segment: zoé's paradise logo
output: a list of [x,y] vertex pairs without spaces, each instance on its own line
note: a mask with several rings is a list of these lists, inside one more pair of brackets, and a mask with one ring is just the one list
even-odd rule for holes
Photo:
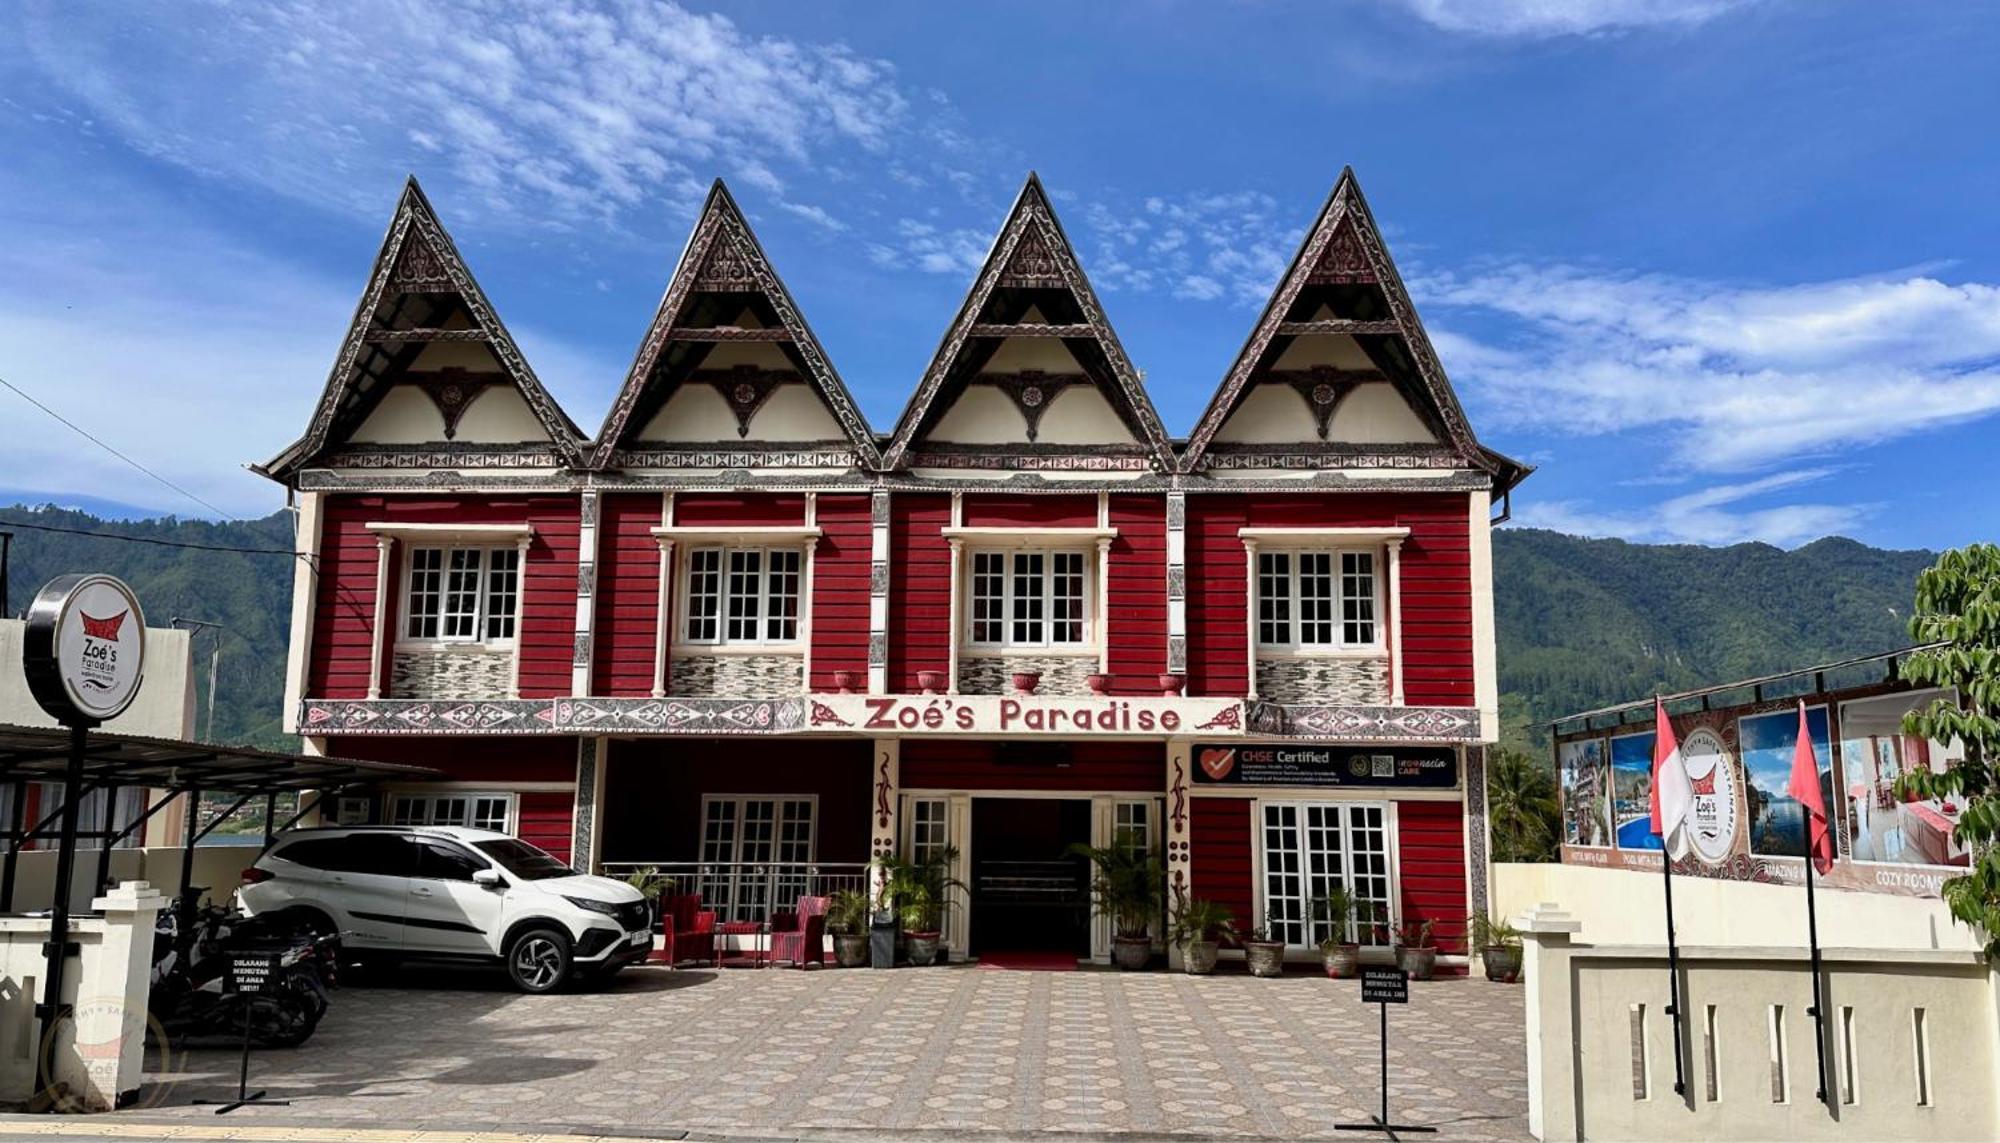
[[23,665],[38,703],[62,724],[89,726],[114,718],[131,704],[143,679],[145,628],[143,614],[132,589],[111,576],[94,574],[61,576],[44,587],[30,607]]

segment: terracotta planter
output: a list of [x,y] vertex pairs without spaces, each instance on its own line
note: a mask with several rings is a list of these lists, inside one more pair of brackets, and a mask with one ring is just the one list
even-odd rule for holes
[[918,684],[923,694],[937,694],[947,685],[947,673],[943,671],[931,670],[919,670],[917,674]]
[[1105,695],[1109,693],[1113,683],[1113,676],[1106,673],[1092,673],[1086,676],[1086,685],[1094,695]]
[[1285,945],[1278,942],[1245,942],[1246,964],[1251,975],[1259,977],[1276,977],[1282,974]]
[[1434,974],[1438,949],[1434,947],[1405,947],[1396,949],[1397,964],[1414,980],[1431,980]]
[[1328,977],[1332,979],[1345,979],[1357,976],[1359,969],[1359,946],[1354,944],[1343,944],[1322,950],[1323,965]]
[[1481,957],[1486,977],[1490,982],[1513,983],[1520,979],[1523,960],[1522,948],[1518,945],[1505,946],[1489,946],[1481,949]]
[[1214,971],[1217,963],[1219,947],[1218,943],[1210,941],[1190,941],[1183,948],[1183,963],[1186,973],[1194,975],[1208,975]]
[[833,673],[833,680],[838,692],[842,694],[854,694],[860,679],[860,673],[852,670],[838,670]]
[[870,961],[870,936],[866,933],[855,934],[841,933],[834,936],[835,959],[838,966],[844,968],[854,968],[866,966]]
[[1131,971],[1142,970],[1148,967],[1152,954],[1152,942],[1150,937],[1136,937],[1114,936],[1113,941],[1113,962],[1122,970]]
[[1038,671],[1017,671],[1012,673],[1011,678],[1012,685],[1015,692],[1024,695],[1034,693],[1042,677],[1042,673]]
[[1158,683],[1163,697],[1177,697],[1181,695],[1185,684],[1185,676],[1177,673],[1163,674],[1158,675]]
[[929,966],[935,962],[939,954],[941,933],[937,932],[909,932],[907,936],[908,957],[910,964],[917,966]]

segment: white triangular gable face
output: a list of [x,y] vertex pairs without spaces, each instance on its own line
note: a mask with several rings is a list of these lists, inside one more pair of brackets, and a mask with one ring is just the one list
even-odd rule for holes
[[715,449],[740,450],[762,465],[873,466],[876,459],[873,435],[727,191],[716,184],[594,448],[593,463],[601,467],[677,467]]
[[1104,464],[1105,455],[1091,456],[1091,448],[1109,451],[1119,469],[1172,468],[1171,446],[1134,369],[1117,340],[1037,179],[1029,178],[902,418],[883,460],[887,467],[951,467],[1016,472],[1027,462],[1042,470]]

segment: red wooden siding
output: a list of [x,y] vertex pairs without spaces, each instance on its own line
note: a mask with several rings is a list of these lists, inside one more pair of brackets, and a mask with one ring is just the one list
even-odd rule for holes
[[[511,789],[514,783],[575,781],[578,745],[574,737],[497,737],[480,739],[352,736],[328,739],[328,755],[427,767],[440,771],[449,780],[480,783],[500,792]],[[518,836],[565,861],[571,860],[573,791],[521,791],[517,796]],[[411,783],[411,791],[422,791],[422,783]]]
[[962,501],[962,517],[964,525],[970,527],[1095,527],[1097,523],[1097,498],[1094,494],[1040,495],[1012,494],[967,494]]
[[1109,669],[1114,676],[1115,694],[1158,694],[1157,676],[1167,668],[1167,620],[1165,502],[1158,496],[1123,495],[1110,498],[1110,523],[1119,532],[1110,549],[1108,588]]
[[658,596],[661,548],[650,530],[661,523],[662,497],[657,494],[620,494],[603,496],[600,505],[594,622],[593,695],[635,697],[652,694],[659,617]]
[[950,522],[950,497],[943,495],[897,493],[891,497],[890,553],[892,574],[889,603],[889,688],[892,692],[917,693],[917,671],[948,669],[950,634],[950,550],[940,530]]
[[1471,705],[1473,698],[1468,498],[1458,494],[1325,494],[1321,495],[1200,495],[1188,497],[1189,660],[1190,692],[1215,695],[1240,694],[1247,690],[1247,568],[1238,528],[1247,527],[1408,527],[1411,533],[1401,549],[1403,679],[1408,704]]
[[566,863],[572,859],[573,794],[558,792],[526,792],[519,795],[517,801],[517,834],[521,839],[546,851],[556,858]]
[[[547,697],[569,694],[576,599],[579,503],[573,496],[544,496],[442,499],[374,496],[330,497],[325,508],[320,551],[321,568],[312,653],[309,657],[307,692],[314,697],[365,698],[372,651],[378,646],[374,619],[377,539],[365,526],[375,522],[462,524],[530,523],[535,530],[522,579],[522,624],[517,636],[522,697]],[[389,582],[392,594],[399,589],[407,545],[398,543]],[[383,631],[394,632],[393,598],[383,615]]]
[[817,499],[816,518],[821,535],[814,552],[811,612],[811,689],[832,690],[835,670],[857,671],[865,689],[870,611],[869,579],[872,560],[872,539],[869,498],[864,495],[822,495]]
[[1246,798],[1190,798],[1191,896],[1212,901],[1230,909],[1239,932],[1261,925],[1261,918],[1254,916],[1255,880],[1252,822],[1253,803]]
[[1164,746],[1156,742],[1120,742],[1057,744],[1020,743],[1003,753],[999,743],[950,739],[905,739],[900,757],[900,785],[915,789],[1020,789],[1073,791],[1130,791],[1157,793],[1165,788]]
[[1398,864],[1402,898],[1401,910],[1404,921],[1435,921],[1434,938],[1442,951],[1464,953],[1464,921],[1468,913],[1463,828],[1464,806],[1457,802],[1398,802]]
[[804,519],[804,494],[734,494],[680,493],[675,496],[674,521],[676,526],[695,527],[766,526],[802,526]]

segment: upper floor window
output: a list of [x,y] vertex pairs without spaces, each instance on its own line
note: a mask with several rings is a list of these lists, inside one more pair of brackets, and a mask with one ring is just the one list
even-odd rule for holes
[[704,547],[689,551],[683,642],[706,644],[773,644],[794,642],[798,640],[803,552],[798,548]]
[[1089,560],[1079,551],[1024,550],[972,552],[969,640],[975,645],[1028,647],[1081,646],[1088,640],[1086,573]]
[[1260,551],[1257,556],[1257,641],[1260,647],[1323,649],[1373,648],[1378,642],[1376,560],[1373,551],[1323,549],[1292,551]]
[[515,638],[516,609],[519,598],[520,552],[518,548],[416,547],[410,551],[404,637],[413,640],[471,642],[509,642]]

